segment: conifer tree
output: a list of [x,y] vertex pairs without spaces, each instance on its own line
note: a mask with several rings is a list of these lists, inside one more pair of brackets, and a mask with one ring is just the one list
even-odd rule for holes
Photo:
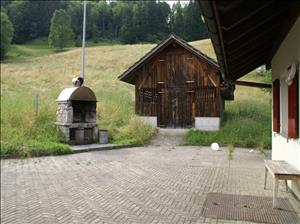
[[67,14],[65,10],[61,9],[60,10],[56,10],[53,14],[51,21],[50,34],[49,32],[48,40],[50,47],[52,47],[58,50],[62,50],[67,46],[71,44],[73,44],[74,35],[73,31],[71,27],[71,19],[69,15]]
[[7,53],[10,46],[14,31],[13,26],[9,19],[9,18],[5,12],[1,10],[1,33],[0,31],[1,39],[1,47],[0,56],[1,60],[6,54]]

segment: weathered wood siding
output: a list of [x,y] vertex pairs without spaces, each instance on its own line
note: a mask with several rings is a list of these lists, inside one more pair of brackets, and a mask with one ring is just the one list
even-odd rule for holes
[[194,117],[219,117],[221,108],[220,83],[220,76],[217,70],[212,66],[203,60],[192,54],[181,46],[175,45],[170,45],[144,65],[135,73],[136,99],[136,113],[143,116],[158,116],[158,125],[162,127],[188,127],[194,125]]

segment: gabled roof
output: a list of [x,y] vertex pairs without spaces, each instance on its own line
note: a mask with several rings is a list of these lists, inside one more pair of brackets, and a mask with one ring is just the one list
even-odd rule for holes
[[118,77],[119,80],[124,81],[130,83],[132,83],[133,77],[134,72],[151,59],[172,43],[176,43],[194,55],[210,64],[218,70],[219,70],[219,66],[217,62],[194,47],[189,44],[185,41],[177,36],[173,33],[172,33],[168,36],[144,56],[141,58],[124,72],[123,74]]

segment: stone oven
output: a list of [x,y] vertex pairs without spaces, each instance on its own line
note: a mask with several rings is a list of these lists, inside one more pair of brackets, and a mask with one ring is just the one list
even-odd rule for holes
[[99,129],[98,125],[96,121],[96,105],[97,101],[94,92],[90,88],[83,86],[67,88],[62,91],[56,101],[58,104],[56,123],[55,123],[60,129],[64,133],[66,140],[69,144],[87,144],[94,143],[98,141],[98,135]]

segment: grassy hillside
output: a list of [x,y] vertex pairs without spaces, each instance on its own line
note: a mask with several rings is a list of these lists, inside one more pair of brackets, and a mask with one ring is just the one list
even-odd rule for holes
[[[7,60],[1,62],[1,155],[14,154],[18,156],[26,156],[70,152],[67,145],[60,143],[63,138],[54,126],[56,106],[55,100],[62,89],[71,86],[71,79],[81,73],[81,48],[68,49],[64,52],[56,53],[47,47],[44,40],[38,40],[25,45],[13,46]],[[106,45],[86,48],[86,73],[85,85],[90,87],[95,91],[98,101],[98,118],[101,128],[109,129],[110,141],[121,143],[135,143],[142,144],[153,134],[154,130],[147,126],[142,124],[134,114],[134,86],[118,81],[116,77],[156,45],[150,44],[122,45]],[[239,120],[230,121],[231,117],[239,114],[241,119],[245,116],[251,124],[252,120],[251,114],[258,109],[264,116],[260,118],[270,123],[269,95],[260,90],[241,87],[236,89],[236,101],[227,104],[227,122],[239,124]],[[190,43],[210,56],[215,57],[209,40],[203,40]],[[35,116],[33,100],[35,95],[39,95],[39,113]],[[202,144],[207,142],[196,136],[196,141],[187,141],[196,144]],[[263,135],[269,136],[267,129],[261,129]],[[233,142],[238,141],[234,138]]]
[[[81,73],[81,48],[73,49],[60,53],[56,53],[42,45],[33,47],[30,45],[14,46],[14,48],[23,49],[17,57],[13,56],[1,63],[1,155],[14,154],[18,156],[24,156],[41,154],[64,153],[68,151],[67,146],[59,143],[63,139],[54,126],[56,106],[55,100],[62,89],[72,86],[71,79]],[[147,126],[142,124],[134,114],[134,87],[130,85],[117,80],[117,76],[154,46],[147,43],[147,45],[118,45],[86,48],[86,74],[85,85],[90,87],[95,91],[98,101],[98,119],[100,123],[100,127],[109,129],[110,141],[121,143],[131,143],[142,144],[153,134],[154,130]],[[39,114],[35,115],[33,102],[35,95],[39,95]],[[43,48],[50,52],[43,55],[39,55]]]

